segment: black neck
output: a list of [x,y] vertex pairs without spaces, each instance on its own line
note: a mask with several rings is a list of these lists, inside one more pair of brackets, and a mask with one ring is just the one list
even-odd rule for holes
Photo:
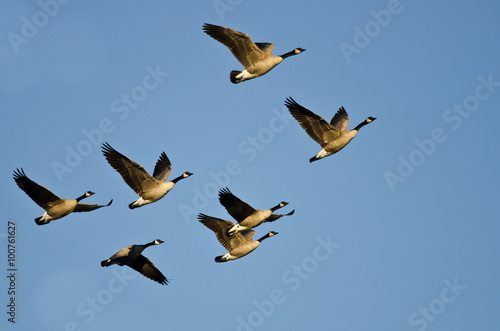
[[279,56],[284,59],[290,56],[296,55],[298,53],[295,53],[295,50],[293,50],[289,52]]
[[155,245],[155,241],[153,241],[149,243],[143,245],[144,248],[146,248],[150,246]]
[[281,208],[281,205],[279,204],[269,210],[273,211],[272,212],[276,211],[277,209]]
[[265,235],[259,239],[257,240],[260,242],[261,242],[266,239],[270,237],[269,233]]
[[366,119],[365,121],[364,121],[354,128],[354,130],[359,131],[359,129],[366,125],[370,123],[369,121],[368,123]]
[[180,180],[184,178],[183,175],[181,175],[177,177],[172,180],[172,181],[174,184],[178,182]]
[[76,199],[77,202],[79,202],[83,199],[87,197],[85,193],[84,195],[81,196]]

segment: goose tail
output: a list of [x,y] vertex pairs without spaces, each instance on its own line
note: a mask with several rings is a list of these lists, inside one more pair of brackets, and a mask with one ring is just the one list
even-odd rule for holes
[[106,267],[112,264],[110,259],[106,260],[101,261],[101,265],[102,267]]
[[241,80],[241,79],[236,77],[242,72],[240,71],[233,70],[232,72],[231,70],[230,77],[230,81],[235,84],[236,84],[242,81]]
[[43,220],[43,221],[41,220],[43,216],[41,217],[39,217],[35,219],[36,224],[39,225],[44,225],[49,223],[51,221],[49,220]]
[[225,259],[223,259],[223,256],[218,256],[216,257],[215,258],[215,262],[219,263],[228,261]]

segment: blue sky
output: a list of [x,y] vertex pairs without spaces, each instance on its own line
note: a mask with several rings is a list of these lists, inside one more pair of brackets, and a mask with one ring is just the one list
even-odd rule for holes
[[[7,321],[9,279],[1,277],[2,330],[109,330],[155,328],[181,330],[499,330],[499,226],[495,210],[500,182],[497,123],[500,119],[499,23],[497,2],[443,1],[259,1],[228,0],[196,2],[68,1],[43,0],[39,2],[11,1],[0,3],[0,59],[3,65],[0,88],[3,117],[1,125],[4,216],[0,230],[2,273],[7,274],[7,222],[16,224],[16,324]],[[214,196],[217,190],[226,186],[236,195],[256,208],[269,208],[283,200],[290,203],[283,211],[296,210],[294,215],[256,228],[257,238],[272,230],[280,232],[245,258],[217,265],[213,258],[226,252],[212,232],[196,221],[197,212],[232,220]],[[126,206],[138,198],[106,161],[99,149],[104,141],[151,171],[163,150],[172,161],[172,179],[186,170],[195,173],[158,202],[132,211]],[[288,59],[262,77],[236,85],[229,83],[229,72],[242,67],[225,47],[201,31],[203,22],[226,26],[249,34],[255,42],[274,42],[274,54],[282,54],[301,46],[307,52]],[[321,149],[289,115],[283,103],[288,96],[329,121],[341,105],[348,111],[351,129],[369,116],[377,117],[342,152],[311,164],[307,161]],[[32,220],[44,213],[13,181],[12,172],[20,167],[34,180],[63,198],[76,198],[89,189],[97,193],[85,202],[103,204],[114,198],[112,206],[89,213],[74,214],[40,227]],[[158,238],[166,242],[144,252],[172,283],[164,287],[127,268],[100,266],[99,262],[127,245],[145,243]]]

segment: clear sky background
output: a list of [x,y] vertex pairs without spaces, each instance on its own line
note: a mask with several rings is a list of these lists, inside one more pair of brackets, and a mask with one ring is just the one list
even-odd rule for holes
[[[500,318],[498,189],[500,82],[499,5],[497,1],[242,1],[66,1],[3,1],[0,5],[0,82],[2,160],[1,165],[3,216],[0,229],[0,302],[1,330],[321,330],[499,330]],[[291,203],[282,212],[295,211],[295,215],[256,228],[256,239],[271,230],[279,232],[246,257],[218,265],[213,258],[226,252],[213,233],[196,220],[197,212],[232,220],[214,196],[216,191],[226,186],[236,195],[256,208],[268,209],[283,200]],[[163,150],[173,163],[172,179],[186,170],[195,173],[158,202],[132,211],[126,206],[138,197],[104,159],[99,147],[104,141],[151,171]],[[230,27],[249,34],[255,42],[273,42],[275,55],[301,47],[307,51],[284,61],[265,76],[233,86],[228,72],[242,68],[227,48],[201,31],[204,22]],[[307,161],[321,149],[289,115],[283,103],[288,96],[329,121],[341,105],[349,112],[350,129],[369,116],[377,117],[342,152],[311,164]],[[20,167],[33,180],[65,198],[76,198],[89,189],[97,193],[84,202],[104,204],[114,198],[112,206],[89,213],[74,214],[40,227],[33,220],[44,213],[13,181],[12,172]],[[172,282],[163,287],[129,268],[114,266],[102,268],[99,263],[127,245],[147,243],[157,238],[166,241],[143,252]],[[16,324],[8,323],[7,232],[8,220],[16,224]]]

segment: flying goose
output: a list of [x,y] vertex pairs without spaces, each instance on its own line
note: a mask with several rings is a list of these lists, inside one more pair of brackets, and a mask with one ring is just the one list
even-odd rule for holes
[[174,186],[179,180],[190,177],[194,173],[186,172],[170,181],[166,182],[171,172],[171,163],[166,154],[162,152],[155,166],[154,171],[152,176],[145,170],[143,166],[131,160],[111,147],[108,143],[104,143],[102,147],[102,151],[109,164],[121,175],[124,181],[141,197],[134,202],[129,204],[130,209],[138,208],[144,205],[152,203],[164,197]]
[[289,52],[279,56],[273,56],[272,51],[275,45],[271,43],[254,43],[247,34],[223,27],[206,23],[203,26],[203,31],[216,40],[227,46],[232,53],[236,58],[246,69],[242,71],[231,71],[230,76],[231,82],[236,84],[240,82],[264,75],[280,63],[287,57],[299,54],[306,50],[301,48],[296,48]]
[[225,220],[212,217],[200,213],[198,216],[199,221],[215,233],[218,240],[228,251],[228,253],[222,256],[215,257],[215,262],[224,262],[240,258],[250,253],[258,247],[262,241],[279,233],[277,232],[271,231],[264,236],[257,240],[252,239],[255,232],[252,230],[239,232],[233,235],[228,235],[228,231],[235,225],[232,222]]
[[283,216],[293,215],[294,210],[287,214],[273,214],[274,211],[289,204],[283,201],[277,205],[267,210],[263,210],[255,209],[235,196],[228,188],[224,188],[219,191],[219,202],[225,207],[227,211],[238,223],[229,229],[228,235],[232,235],[240,231],[249,230],[256,227],[265,222],[272,222],[277,220]]
[[89,191],[85,192],[83,195],[75,199],[63,199],[59,197],[46,188],[29,179],[22,168],[14,170],[13,177],[19,187],[36,203],[46,211],[42,216],[35,219],[36,224],[41,225],[47,224],[52,221],[63,217],[73,212],[87,212],[107,206],[111,205],[113,199],[106,205],[88,204],[78,203],[83,199],[89,197],[96,193]]
[[285,104],[294,118],[298,121],[301,126],[311,138],[321,145],[322,150],[308,161],[312,162],[336,153],[346,146],[356,135],[360,128],[370,123],[377,118],[369,117],[353,129],[347,132],[347,126],[349,121],[347,113],[343,107],[340,108],[329,123],[323,118],[298,104],[293,98],[290,97],[285,100]]
[[163,285],[167,284],[169,281],[150,260],[141,254],[144,249],[150,246],[165,243],[161,240],[157,239],[149,243],[142,245],[130,245],[122,249],[108,259],[101,261],[101,266],[106,267],[115,264],[122,266],[126,265],[137,271],[146,277],[151,279]]

